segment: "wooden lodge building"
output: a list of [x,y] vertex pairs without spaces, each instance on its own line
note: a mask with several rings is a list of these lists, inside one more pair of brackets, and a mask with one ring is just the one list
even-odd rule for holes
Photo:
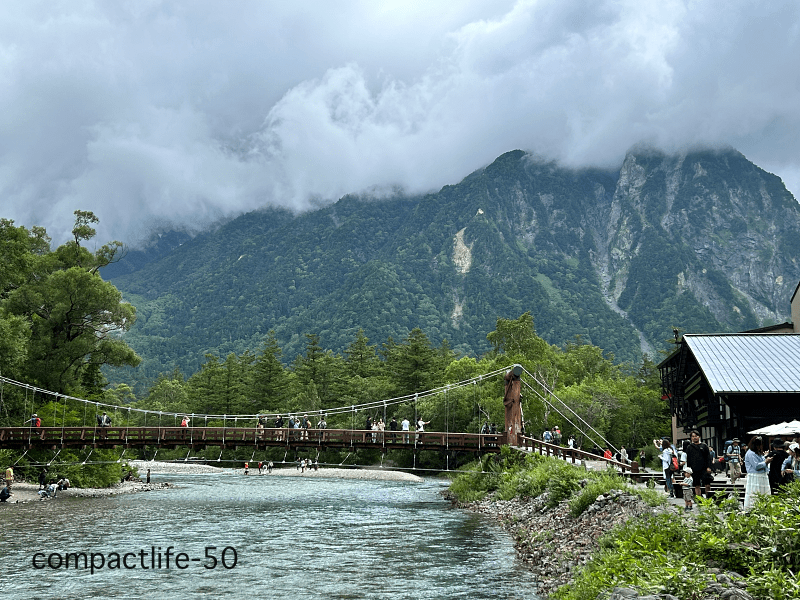
[[724,441],[738,436],[745,444],[750,437],[747,432],[768,425],[800,418],[800,283],[791,298],[791,322],[733,334],[685,334],[677,343],[676,351],[659,364],[664,400],[669,401],[673,420],[673,441],[687,438],[689,429],[698,428],[703,439],[720,453]]

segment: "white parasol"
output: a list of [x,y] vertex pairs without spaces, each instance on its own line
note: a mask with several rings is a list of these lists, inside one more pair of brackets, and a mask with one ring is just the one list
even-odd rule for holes
[[785,422],[764,427],[748,432],[749,434],[771,436],[784,436],[796,434],[800,434],[800,420],[794,420],[789,422]]

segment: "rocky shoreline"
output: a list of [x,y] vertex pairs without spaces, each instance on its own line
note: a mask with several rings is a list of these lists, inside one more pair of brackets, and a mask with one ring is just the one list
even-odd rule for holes
[[[567,501],[562,502],[553,508],[547,508],[547,493],[532,499],[517,499],[506,501],[487,499],[475,503],[460,504],[445,491],[445,496],[459,507],[491,517],[513,535],[518,558],[536,574],[538,583],[537,593],[545,599],[561,586],[571,582],[578,569],[589,562],[599,550],[598,540],[615,527],[629,520],[665,512],[680,514],[674,506],[651,507],[636,495],[619,490],[613,490],[605,495],[601,495],[579,518],[572,518]],[[746,584],[740,574],[715,572],[716,581],[709,581],[705,591],[704,600],[753,600],[744,590]],[[681,600],[667,594],[652,596],[641,596],[633,589],[617,588],[600,597],[609,600]]]
[[87,497],[104,497],[122,494],[144,492],[173,487],[169,482],[148,483],[133,481],[119,483],[107,488],[77,488],[73,487],[57,492],[55,498],[41,498],[38,493],[40,485],[23,482],[15,482],[12,487],[12,497],[3,505],[12,504],[20,504],[66,498]]

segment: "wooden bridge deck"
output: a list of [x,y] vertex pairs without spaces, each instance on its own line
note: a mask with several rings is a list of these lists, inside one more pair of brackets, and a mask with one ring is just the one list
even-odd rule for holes
[[1,427],[0,432],[0,448],[5,449],[114,448],[134,448],[146,446],[201,449],[209,446],[230,449],[242,447],[262,448],[283,446],[293,448],[352,448],[375,449],[449,450],[481,453],[498,452],[505,441],[503,434],[481,434],[438,432],[403,432],[331,429],[319,430],[258,429],[251,427],[63,427]]

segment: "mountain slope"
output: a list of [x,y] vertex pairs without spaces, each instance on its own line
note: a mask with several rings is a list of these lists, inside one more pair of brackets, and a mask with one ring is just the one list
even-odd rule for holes
[[787,319],[789,296],[800,276],[800,209],[778,178],[760,169],[734,150],[698,152],[672,156],[647,149],[629,153],[619,171],[569,170],[519,151],[510,152],[456,184],[425,196],[378,200],[349,196],[328,207],[298,216],[272,209],[250,213],[180,245],[156,261],[137,257],[141,268],[124,264],[112,280],[137,307],[139,317],[127,340],[146,360],[136,377],[149,378],[178,366],[188,373],[198,369],[207,351],[219,355],[256,349],[267,332],[273,328],[288,360],[303,352],[306,332],[319,334],[323,346],[340,352],[362,327],[373,344],[404,337],[413,327],[421,327],[435,344],[446,338],[461,353],[480,354],[488,349],[485,335],[494,328],[497,317],[514,318],[529,310],[534,316],[537,332],[551,343],[564,343],[578,335],[623,360],[638,361],[642,352],[661,348],[675,326],[692,332],[741,330]]

